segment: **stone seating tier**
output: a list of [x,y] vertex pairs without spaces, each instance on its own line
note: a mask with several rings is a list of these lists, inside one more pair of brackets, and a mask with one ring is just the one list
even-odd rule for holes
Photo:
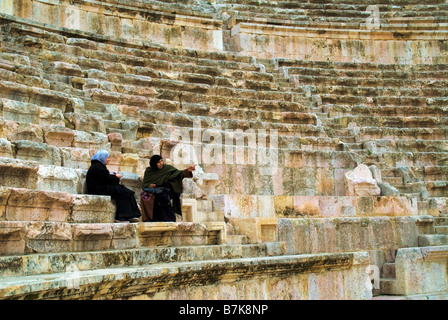
[[[230,14],[232,18],[230,22],[231,26],[240,22],[281,25],[286,26],[296,26],[320,28],[332,28],[359,29],[366,28],[366,19],[371,16],[371,13],[365,9],[369,6],[364,3],[353,4],[346,3],[305,3],[307,2],[295,3],[284,8],[281,4],[266,2],[260,5],[256,3],[251,4],[237,3],[229,3],[217,4],[218,10]],[[408,2],[404,5],[396,4],[386,4],[376,3],[377,8],[379,9],[381,22],[381,29],[385,29],[398,30],[402,29],[407,30],[414,28],[420,30],[440,30],[441,27],[446,27],[446,18],[443,13],[448,8],[443,2],[436,5],[416,5],[409,8]]]
[[330,129],[326,130],[330,136],[340,137],[340,139],[350,139],[349,142],[360,142],[372,140],[387,139],[394,140],[398,139],[417,140],[444,140],[447,136],[447,128],[396,128],[392,127],[386,128],[375,127],[360,127],[340,129]]
[[[349,105],[331,104],[322,106],[323,111],[330,118],[343,115],[369,115],[374,117],[391,116],[422,116],[424,117],[437,115],[442,116],[446,115],[445,107],[443,105],[439,106],[435,105],[425,105],[429,100],[424,101],[415,99],[418,105],[412,105],[408,104],[404,106],[402,105],[377,105],[369,104]],[[400,98],[404,101],[413,99],[411,96]],[[372,98],[372,102],[380,100],[373,99]],[[439,101],[443,101],[441,98]],[[430,101],[434,103],[434,100]]]
[[35,253],[26,255],[0,256],[1,272],[1,277],[24,276],[58,273],[66,272],[70,265],[69,261],[80,271],[111,268],[115,268],[123,266],[140,266],[149,264],[183,262],[224,259],[257,257],[277,255],[284,253],[284,243],[275,242],[277,243],[268,243],[241,245],[230,244],[166,247],[138,248],[130,249],[118,249],[105,251],[87,252],[58,253],[44,254]]
[[[165,300],[204,299],[216,300],[225,299],[279,299],[285,294],[285,290],[296,299],[309,299],[316,295],[323,299],[339,298],[360,299],[368,299],[373,295],[365,290],[365,281],[352,282],[345,279],[365,278],[362,273],[369,263],[368,252],[354,252],[314,255],[276,256],[265,256],[245,258],[221,259],[167,263],[146,264],[144,253],[142,258],[130,259],[117,267],[80,271],[75,270],[76,264],[66,272],[9,278],[3,278],[0,285],[0,296],[8,299],[53,299],[57,297],[61,299],[161,299]],[[322,284],[311,286],[307,284],[313,277],[313,273],[323,274],[326,278],[337,279],[331,288]],[[298,283],[306,288],[303,294],[297,292],[296,285]],[[243,285],[234,284],[235,279],[243,280]],[[349,292],[342,294],[340,289],[346,287]],[[67,272],[73,272],[73,278],[67,278]],[[263,278],[263,287],[258,283]],[[290,276],[294,277],[292,286]],[[111,265],[107,262],[101,265]],[[288,274],[288,280],[283,276]]]
[[[51,66],[49,70],[54,72],[58,72],[63,74],[68,72],[69,73],[74,72],[75,75],[80,76],[79,69],[78,65],[69,64],[66,62],[61,63],[59,62]],[[121,133],[129,132],[129,124],[126,124],[126,127],[123,127],[122,124],[117,124],[113,122],[106,122],[109,120],[103,120],[103,124],[106,124],[109,128],[106,133],[116,132]],[[95,99],[106,99],[104,98],[111,99],[109,102],[117,102],[117,96],[112,95],[97,89],[94,93],[99,95],[95,98],[95,95],[91,96]],[[134,65],[141,66],[143,61],[134,56],[128,57],[126,54],[123,61],[127,61],[130,65]],[[41,47],[43,42],[39,39],[28,35],[24,41],[29,45],[36,44]],[[74,127],[80,129],[88,130],[87,128],[91,127],[92,123],[86,123],[85,127],[83,127],[82,121],[80,122],[74,123]],[[96,123],[94,123],[94,126],[98,131],[105,130],[101,128],[102,122],[98,118]],[[48,101],[43,97],[47,97],[51,94],[44,92],[41,100]],[[209,78],[199,77],[199,81],[210,81]],[[70,119],[78,120],[74,113],[71,117],[69,112],[68,114]],[[163,97],[163,95],[167,94],[172,97],[172,93],[167,92],[169,91],[165,91],[161,93]],[[342,125],[344,126],[348,124],[347,120],[342,119]],[[133,133],[129,136],[123,137],[132,139],[135,137]],[[123,70],[114,66],[115,69],[110,69],[113,71]],[[62,40],[56,36],[48,37],[50,38]],[[11,66],[6,63],[7,69],[11,70]],[[416,119],[418,125],[421,125],[420,119]],[[192,101],[197,102],[201,99],[198,95],[198,100],[189,100]],[[177,69],[181,70],[182,65],[178,65]],[[131,102],[132,105],[132,99],[128,99],[127,103]],[[340,119],[335,120],[337,126]],[[40,74],[33,71],[33,74],[42,75]],[[425,119],[430,123],[432,119]],[[89,104],[87,108],[92,107],[92,104]],[[82,80],[80,83],[78,80],[77,84],[82,84]],[[108,57],[115,57],[109,54]],[[175,85],[178,85],[178,82],[174,82]],[[237,75],[234,72],[232,75],[233,76]],[[139,81],[144,78],[139,77]],[[396,121],[398,119],[392,119],[392,121]],[[287,132],[292,130],[287,128]],[[184,121],[180,119],[181,124]],[[268,78],[268,80],[272,80],[272,78]],[[197,95],[195,92],[191,94]],[[136,99],[137,103],[140,100]],[[72,106],[75,112],[75,107]],[[280,127],[285,128],[285,125]],[[391,123],[389,121],[386,125]],[[167,105],[173,105],[172,103]],[[188,95],[183,96],[187,97]],[[198,79],[198,77],[195,78]],[[135,123],[134,126],[135,129]]]

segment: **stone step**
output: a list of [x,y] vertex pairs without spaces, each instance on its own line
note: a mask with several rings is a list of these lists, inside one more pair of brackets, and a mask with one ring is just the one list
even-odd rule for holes
[[[439,69],[433,65],[423,66],[409,66],[402,69],[398,66],[380,64],[376,65],[365,63],[354,64],[350,62],[339,62],[326,64],[320,61],[314,62],[296,60],[287,62],[286,66],[284,61],[280,61],[279,66],[290,75],[296,75],[305,81],[309,80],[311,76],[316,76],[316,83],[321,82],[348,88],[347,83],[349,77],[351,82],[359,82],[357,87],[351,88],[365,87],[365,83],[378,83],[382,81],[385,87],[392,85],[394,88],[398,83],[391,80],[396,79],[400,79],[403,83],[411,84],[424,78],[445,79],[448,75],[443,69]],[[364,80],[370,80],[367,82],[361,82]],[[429,74],[428,71],[434,71]],[[401,88],[406,90],[406,87]]]
[[363,145],[362,143],[358,143],[354,142],[356,143],[347,143],[347,145],[349,149],[350,150],[354,150],[358,151],[359,150],[363,150]]
[[442,225],[444,226],[437,225],[439,226],[435,226],[435,233],[439,235],[447,235],[448,237],[448,225]]
[[81,223],[113,223],[115,215],[115,206],[111,200],[111,196],[105,196],[81,194],[70,194],[66,192],[39,190],[24,188],[9,188],[2,186],[0,199],[2,208],[2,220],[0,224],[17,223],[22,222],[26,223],[31,221],[40,222]]
[[[292,271],[299,274],[305,272],[318,274],[324,271],[340,272],[351,267],[353,259],[365,259],[364,253],[348,253],[261,256],[249,258],[241,257],[205,260],[147,264],[145,254],[138,258],[129,260],[134,265],[126,266],[120,266],[121,262],[100,261],[99,266],[91,270],[77,270],[75,266],[61,265],[63,271],[54,273],[14,277],[3,277],[0,281],[0,298],[5,299],[80,299],[114,299],[127,298],[140,295],[173,299],[176,294],[170,295],[173,290],[182,290],[200,283],[199,291],[202,286],[206,286],[207,293],[201,293],[217,300],[228,297],[228,292],[220,293],[219,289],[210,291],[210,286],[224,285],[227,289],[229,283],[240,279],[244,274],[244,279],[248,281],[254,277],[260,282],[260,278],[272,279],[286,274],[290,276]],[[235,292],[234,297],[238,299],[251,298],[261,299],[264,293],[253,292],[250,296],[242,292]],[[101,265],[112,265],[105,268]]]
[[[425,104],[420,104],[416,106],[410,105],[402,106],[404,105],[379,105],[373,104],[373,100],[371,101],[367,98],[366,104],[347,104],[337,104],[325,105],[325,109],[331,116],[352,115],[356,115],[387,116],[393,115],[434,116],[446,114],[442,106],[435,105],[431,104],[439,100],[438,97],[442,97],[447,93],[442,92],[436,95],[436,97],[427,99]],[[398,94],[391,92],[386,92],[390,96],[395,96]]]
[[439,70],[438,66],[430,64],[420,65],[415,65],[411,67],[410,65],[406,65],[406,66],[398,64],[380,64],[376,63],[366,62],[355,63],[351,61],[347,62],[321,61],[299,59],[277,58],[277,63],[278,67],[290,67],[313,68],[335,69],[336,70],[342,69],[347,70],[370,70],[382,72],[391,72],[400,71],[412,69],[414,71],[422,71]]
[[382,181],[385,182],[386,182],[394,186],[398,185],[402,185],[403,183],[403,177],[394,177],[382,176]]
[[386,127],[405,128],[421,127],[430,128],[439,128],[447,124],[447,119],[434,116],[412,116],[405,118],[401,116],[382,116],[382,117],[358,115],[344,115],[342,116],[325,119],[321,119],[322,123],[333,128],[344,128],[350,123],[355,123],[359,126],[376,126],[380,128]]
[[434,218],[435,226],[448,226],[448,217],[436,217]]
[[[222,0],[220,4],[231,5],[236,9],[249,8],[253,9],[257,8],[261,11],[274,12],[288,10],[292,10],[293,14],[297,12],[293,9],[306,9],[310,10],[315,9],[323,9],[327,8],[332,10],[339,9],[342,11],[359,7],[361,9],[365,3],[360,0],[355,0],[333,1],[335,0],[324,2],[313,1],[307,2],[298,2],[287,0],[278,1],[274,3],[270,2],[254,3],[254,0],[247,0],[239,1],[238,4],[230,0]],[[403,12],[403,8],[409,5],[415,5],[412,7],[418,7],[423,3],[419,0],[410,0],[408,1],[404,1],[394,2],[395,6],[391,7],[388,2],[380,3],[379,6],[386,12]],[[437,5],[443,5],[445,1],[437,0],[430,0],[422,10],[425,11],[430,9],[435,10]],[[406,19],[407,15],[403,17],[399,16],[399,18]]]
[[352,136],[338,136],[338,139],[341,141],[350,145],[351,144],[357,144],[356,141],[356,137]]
[[381,169],[381,174],[382,178],[387,177],[395,177],[395,169],[393,168],[385,168]]
[[9,97],[27,97],[26,99],[28,103],[40,106],[53,109],[57,109],[65,113],[65,107],[71,104],[70,100],[70,96],[66,93],[61,92],[54,90],[39,88],[8,81],[0,80],[0,94],[4,95],[8,94]]
[[[366,29],[364,21],[367,17],[367,13],[364,8],[359,5],[348,4],[344,3],[344,8],[338,7],[334,4],[301,3],[300,8],[293,8],[283,9],[252,5],[234,4],[230,7],[224,4],[218,6],[223,10],[234,10],[237,21],[266,24],[267,22],[278,25],[296,26],[301,25],[318,28],[328,27],[333,28],[356,29]],[[421,20],[413,21],[404,20],[405,22],[398,20],[391,20],[395,17],[397,8],[404,8],[401,6],[394,6],[392,12],[390,6],[380,4],[382,25],[391,25],[392,31],[394,25],[398,29],[403,28],[407,30],[415,28],[417,29],[426,27],[430,30],[439,30],[438,26],[444,23],[432,23],[434,15],[431,15],[432,11],[427,12],[428,17],[418,15]],[[432,7],[427,10],[437,10]],[[414,12],[407,10],[408,14]],[[318,17],[320,19],[312,19]],[[309,22],[305,25],[304,22]]]
[[142,247],[193,245],[203,245],[226,244],[226,224],[222,222],[205,222],[201,223],[187,222],[154,222],[126,223],[75,223],[48,221],[0,221],[0,255],[39,253],[96,251],[115,249],[128,249]]
[[380,291],[381,295],[400,295],[402,294],[397,287],[397,281],[396,279],[380,278]]
[[421,234],[419,235],[418,236],[418,245],[421,247],[431,246],[435,246],[448,245],[448,235],[444,234]]
[[228,234],[227,237],[227,243],[230,244],[249,244],[250,242],[250,241],[246,235],[242,235]]
[[446,131],[442,128],[432,128],[429,130],[426,128],[397,128],[391,127],[387,128],[383,128],[376,126],[366,126],[359,128],[359,132],[357,134],[361,135],[365,139],[374,140],[378,139],[382,139],[392,137],[400,139],[437,139],[442,140],[446,139]]
[[[71,54],[83,57],[83,53],[91,59],[96,60],[96,69],[100,69],[104,68],[104,62],[114,65],[119,60],[120,64],[128,66],[143,67],[145,59],[154,62],[155,66],[165,65],[167,63],[175,63],[186,60],[197,61],[197,66],[213,66],[224,67],[243,70],[258,70],[252,63],[253,58],[248,56],[243,56],[235,55],[231,53],[221,52],[194,51],[186,49],[180,50],[158,45],[135,45],[130,49],[128,42],[117,40],[111,45],[103,43],[100,35],[97,42],[93,39],[63,37],[53,32],[41,29],[36,25],[32,31],[20,24],[16,23],[12,23],[10,32],[14,34],[18,33],[22,35],[26,34],[26,37],[17,37],[18,40],[35,41],[43,48],[51,50],[58,44],[62,42],[66,45],[65,55]],[[172,68],[166,67],[166,71]]]
[[36,253],[90,251],[126,248],[134,248],[138,246],[138,240],[137,225],[128,223],[75,223],[40,221],[0,221],[1,238],[0,255]]
[[2,267],[0,271],[0,277],[11,277],[68,272],[71,266],[78,271],[82,271],[115,267],[126,267],[160,263],[166,263],[209,260],[218,259],[246,258],[268,256],[285,249],[279,242],[275,251],[274,244],[268,245],[264,243],[258,244],[223,244],[222,245],[161,247],[147,248],[122,249],[82,252],[44,253],[35,253],[23,255],[0,256],[0,263]]

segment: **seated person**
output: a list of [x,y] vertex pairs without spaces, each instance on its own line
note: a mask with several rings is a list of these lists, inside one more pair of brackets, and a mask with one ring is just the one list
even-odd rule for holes
[[[163,187],[160,196],[161,201],[158,201],[158,197],[154,197],[152,209],[147,206],[143,203],[142,209],[143,215],[143,221],[169,221],[176,222],[176,214],[182,215],[181,208],[180,194],[182,193],[182,180],[185,178],[189,178],[193,177],[192,171],[195,170],[196,165],[192,165],[182,171],[177,169],[173,166],[164,163],[164,161],[160,155],[153,155],[150,160],[150,166],[146,168],[143,179],[142,188],[151,192],[151,189],[158,187]],[[141,196],[142,202],[144,202],[145,197]],[[168,202],[165,201],[167,198]],[[163,201],[166,203],[161,203]]]
[[116,211],[115,222],[124,222],[128,221],[133,222],[138,222],[141,215],[134,196],[135,192],[120,184],[121,174],[117,173],[111,174],[106,166],[109,161],[109,153],[105,150],[99,150],[91,159],[91,165],[87,172],[86,181],[87,193],[95,195],[109,195],[112,199],[116,201]]

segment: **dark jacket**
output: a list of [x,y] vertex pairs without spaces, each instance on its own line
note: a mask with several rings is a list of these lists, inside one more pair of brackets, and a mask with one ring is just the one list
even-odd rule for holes
[[87,172],[86,181],[87,193],[97,195],[109,195],[114,200],[116,200],[116,219],[121,220],[126,220],[132,218],[137,218],[141,216],[134,195],[135,192],[121,184],[120,183],[120,179],[114,175],[111,175],[105,164],[97,160],[92,160],[91,165]]
[[86,178],[87,194],[104,195],[115,196],[117,192],[116,187],[120,183],[120,179],[114,175],[111,175],[108,169],[104,164],[97,160],[92,160],[91,165],[87,172]]

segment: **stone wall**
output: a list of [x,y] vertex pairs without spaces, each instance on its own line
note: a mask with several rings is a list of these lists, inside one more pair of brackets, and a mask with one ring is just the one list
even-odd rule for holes
[[223,49],[221,21],[214,19],[212,15],[199,13],[181,5],[148,5],[141,1],[110,1],[106,2],[88,1],[77,2],[73,4],[67,0],[46,0],[16,1],[8,0],[1,3],[0,12],[22,18],[58,27],[98,34],[137,43],[152,43],[165,44],[173,47],[194,48],[213,51]]
[[405,37],[401,34],[395,35],[393,31],[367,30],[351,30],[347,36],[346,30],[325,30],[309,28],[302,28],[293,26],[275,26],[259,24],[240,23],[232,28],[231,35],[236,48],[242,53],[268,59],[275,58],[282,58],[324,61],[331,58],[332,61],[345,62],[355,61],[389,64],[417,64],[446,63],[448,58],[446,48],[446,36],[442,33],[436,33],[425,35],[418,33],[407,32]]

